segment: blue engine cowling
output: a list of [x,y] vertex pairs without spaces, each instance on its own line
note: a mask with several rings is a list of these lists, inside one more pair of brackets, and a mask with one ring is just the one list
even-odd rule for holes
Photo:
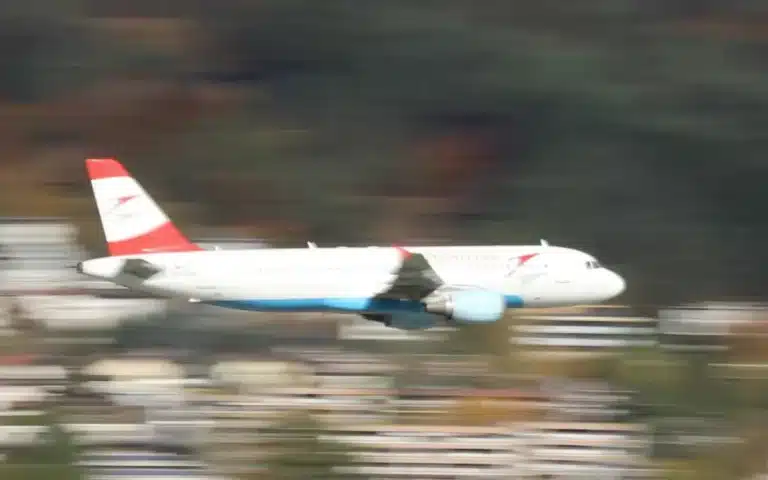
[[492,323],[503,317],[506,307],[504,296],[495,292],[478,289],[469,289],[465,290],[458,290],[442,293],[436,298],[427,302],[425,308],[427,312],[442,315],[451,320],[462,323]]

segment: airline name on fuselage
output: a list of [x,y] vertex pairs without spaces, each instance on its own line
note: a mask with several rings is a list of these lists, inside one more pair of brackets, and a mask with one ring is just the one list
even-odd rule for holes
[[[296,269],[320,270],[328,272],[351,271],[357,271],[386,266],[396,269],[396,264],[388,257],[384,257],[377,255],[354,255],[350,257],[345,256],[326,255],[317,255],[307,252],[307,256],[279,255],[267,255],[247,264],[250,271],[276,273],[282,271],[292,271]],[[451,266],[472,269],[504,269],[511,272],[519,267],[524,254],[506,253],[488,253],[484,254],[436,252],[424,253],[420,252],[428,263],[436,267],[446,267]],[[168,264],[175,275],[183,275],[195,269],[195,261],[188,265],[184,259],[189,258],[185,255],[179,259],[175,254],[170,256]],[[236,251],[219,251],[215,253],[222,255],[221,260],[228,264],[234,262],[243,264]],[[266,250],[261,252],[266,253],[279,252]],[[151,262],[151,255],[144,258]]]

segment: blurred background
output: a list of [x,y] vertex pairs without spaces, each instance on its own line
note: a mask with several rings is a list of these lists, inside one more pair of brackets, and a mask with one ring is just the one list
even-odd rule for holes
[[[239,479],[374,478],[379,479],[580,478],[759,479],[768,474],[768,331],[764,286],[768,283],[768,190],[763,177],[768,171],[768,8],[752,0],[483,0],[323,0],[4,0],[0,13],[0,479]],[[619,305],[543,311],[515,311],[495,325],[405,332],[349,316],[240,313],[145,298],[74,274],[74,263],[106,252],[83,166],[84,157],[119,157],[192,239],[224,248],[318,245],[459,244],[537,244],[539,240],[592,252],[629,282]]]

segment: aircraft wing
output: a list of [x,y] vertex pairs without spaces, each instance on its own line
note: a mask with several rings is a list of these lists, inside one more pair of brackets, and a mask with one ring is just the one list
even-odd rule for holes
[[414,253],[399,249],[403,257],[403,261],[398,269],[394,274],[395,278],[391,285],[385,290],[376,295],[376,298],[388,298],[410,300],[419,300],[425,297],[444,284],[440,278],[423,255],[419,253]]

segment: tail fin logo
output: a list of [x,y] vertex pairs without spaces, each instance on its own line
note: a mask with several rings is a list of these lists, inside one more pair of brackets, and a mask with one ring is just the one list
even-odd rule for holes
[[86,165],[105,237],[111,255],[126,255],[150,252],[176,252],[201,250],[178,231],[167,216],[141,186],[125,169],[119,162],[113,159],[86,159]]
[[121,207],[133,200],[139,197],[137,195],[128,195],[122,196],[117,198],[114,205],[110,209],[105,212],[106,215],[111,215],[117,211]]

